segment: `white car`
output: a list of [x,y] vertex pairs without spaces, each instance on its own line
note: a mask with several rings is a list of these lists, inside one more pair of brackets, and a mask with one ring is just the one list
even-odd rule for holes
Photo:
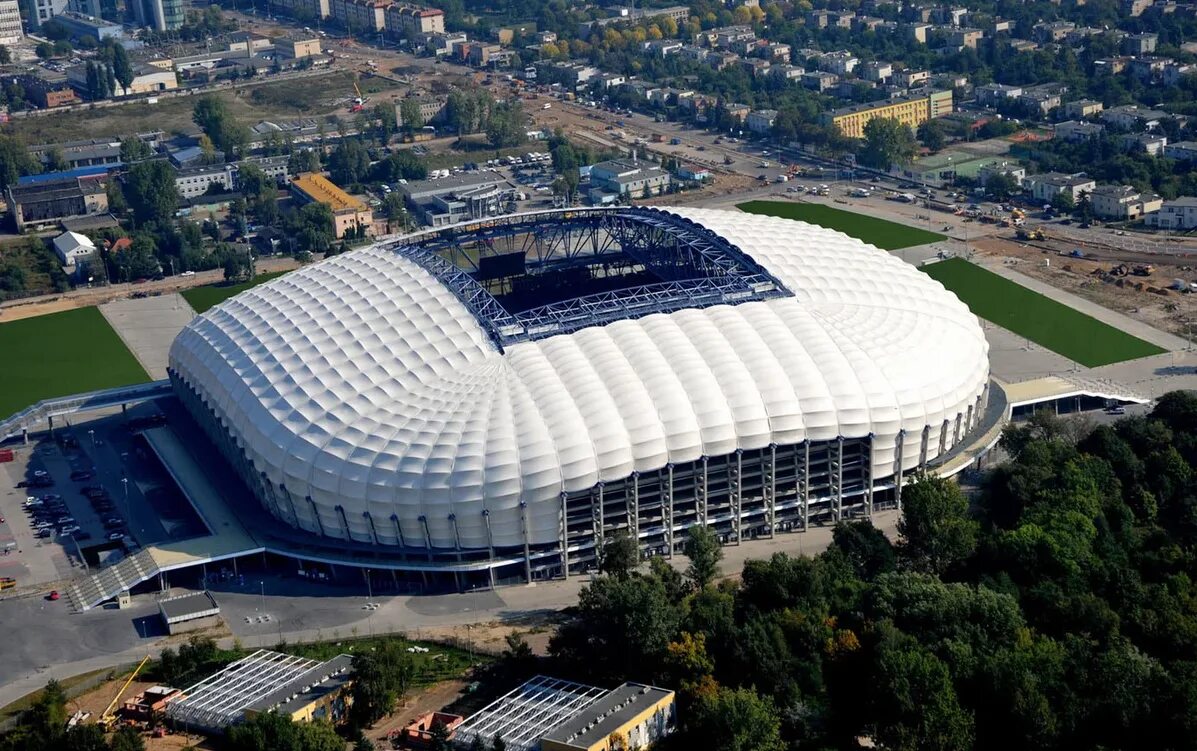
[[64,526],[58,531],[62,535],[68,535],[80,531],[80,526],[73,524],[70,525]]
[[35,496],[27,496],[25,503],[25,507],[31,507],[40,506],[44,503],[41,499]]
[[118,541],[124,539],[125,535],[121,532],[113,532],[108,535],[108,540],[113,541]]
[[181,277],[190,277],[195,275],[195,271],[190,270],[179,273]]

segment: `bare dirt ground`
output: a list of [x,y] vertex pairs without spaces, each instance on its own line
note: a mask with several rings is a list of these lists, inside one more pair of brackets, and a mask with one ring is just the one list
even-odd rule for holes
[[[1097,251],[1093,257],[1071,258],[1063,248],[1027,244],[998,237],[983,237],[969,243],[978,256],[1009,265],[1019,272],[1181,337],[1191,333],[1186,322],[1197,320],[1197,295],[1179,293],[1166,288],[1176,279],[1193,280],[1197,274],[1197,260],[1181,257]],[[1107,273],[1114,267],[1122,264],[1151,263],[1155,270],[1148,276],[1112,276]]]

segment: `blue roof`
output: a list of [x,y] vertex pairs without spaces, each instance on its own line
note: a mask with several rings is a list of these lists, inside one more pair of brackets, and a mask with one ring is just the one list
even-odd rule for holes
[[104,174],[120,168],[123,164],[119,163],[86,166],[68,170],[23,176],[18,179],[18,185],[30,185],[66,179],[85,177]]

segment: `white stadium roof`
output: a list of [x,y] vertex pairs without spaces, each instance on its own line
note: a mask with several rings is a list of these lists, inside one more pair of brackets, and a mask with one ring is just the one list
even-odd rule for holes
[[[650,315],[499,348],[459,297],[427,270],[382,244],[328,259],[242,293],[195,319],[171,347],[170,369],[206,400],[258,469],[300,501],[310,496],[327,531],[342,528],[335,507],[342,506],[355,539],[371,540],[362,512],[385,520],[396,514],[407,540],[423,540],[422,516],[435,546],[455,545],[448,516],[455,513],[462,547],[487,547],[481,510],[488,509],[495,546],[522,544],[519,502],[526,501],[531,542],[556,541],[561,493],[699,458],[770,445],[875,435],[874,477],[894,474],[896,434],[933,428],[927,459],[939,453],[939,427],[976,403],[988,380],[987,343],[976,318],[935,280],[890,255],[840,233],[800,222],[727,211],[669,208],[736,245],[786,286],[793,296]],[[316,531],[310,504],[298,509],[301,526]],[[906,470],[919,464],[918,450],[902,455]]]

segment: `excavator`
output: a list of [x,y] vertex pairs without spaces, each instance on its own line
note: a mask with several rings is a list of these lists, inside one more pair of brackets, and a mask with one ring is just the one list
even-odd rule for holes
[[115,695],[112,700],[98,719],[97,723],[103,730],[107,731],[111,730],[117,719],[116,708],[122,696],[129,686],[151,658],[148,653],[129,676]]

